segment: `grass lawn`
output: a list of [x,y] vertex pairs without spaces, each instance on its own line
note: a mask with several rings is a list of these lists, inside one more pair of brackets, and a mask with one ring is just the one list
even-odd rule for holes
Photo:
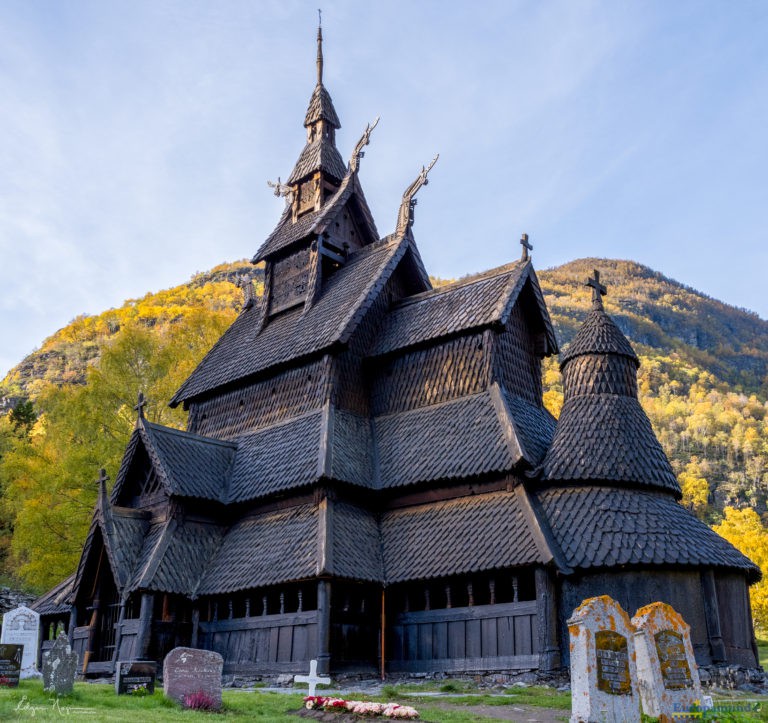
[[[0,688],[0,721],[51,720],[68,716],[73,721],[111,722],[139,721],[143,723],[231,719],[265,721],[286,721],[296,723],[298,718],[288,713],[303,706],[303,693],[280,693],[260,691],[224,690],[224,709],[220,715],[183,710],[173,702],[166,699],[159,688],[154,695],[142,697],[116,696],[112,685],[77,683],[73,694],[57,700],[43,691],[41,682],[25,680],[15,689]],[[494,720],[492,709],[503,706],[518,706],[546,708],[567,718],[570,707],[570,694],[543,687],[509,688],[492,694],[478,689],[470,682],[458,680],[384,687],[381,695],[373,700],[395,700],[417,708],[423,720],[444,723],[487,723]],[[756,713],[721,714],[715,717],[705,716],[704,720],[737,722],[759,720],[768,721],[768,705],[764,704],[762,710]],[[418,694],[427,692],[460,693],[462,697],[445,697],[437,698]],[[355,695],[355,699],[372,699]],[[531,714],[523,714],[523,721]]]
[[768,670],[768,640],[757,638],[758,653],[759,663],[764,669]]
[[[224,690],[224,712],[219,715],[182,710],[178,705],[166,699],[159,688],[154,695],[142,697],[116,696],[113,686],[77,683],[72,695],[57,699],[43,691],[41,682],[25,680],[15,689],[0,688],[0,720],[51,720],[63,717],[76,721],[110,722],[127,721],[143,721],[147,723],[158,721],[185,721],[230,719],[297,722],[297,718],[287,713],[303,706],[303,693],[284,694],[258,691]],[[504,697],[478,694],[456,699],[441,699],[439,707],[434,699],[407,696],[401,699],[404,704],[415,705],[424,720],[448,723],[468,723],[493,720],[464,710],[464,706],[489,705],[533,705],[568,710],[570,701],[569,696],[543,688],[512,688]],[[379,700],[398,699],[397,688],[391,687]],[[454,686],[463,692],[467,689],[457,681]],[[418,686],[407,686],[414,689],[418,696]],[[449,692],[457,692],[451,684]]]

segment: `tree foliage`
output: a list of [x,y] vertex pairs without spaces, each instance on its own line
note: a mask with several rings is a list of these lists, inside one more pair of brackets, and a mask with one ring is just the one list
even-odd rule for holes
[[[196,310],[165,330],[151,329],[136,323],[127,325],[103,344],[98,363],[88,369],[84,385],[47,385],[37,397],[39,416],[27,433],[9,437],[0,463],[0,483],[3,489],[3,517],[12,533],[8,552],[14,572],[32,586],[40,588],[53,585],[75,569],[97,494],[96,476],[101,466],[114,478],[137,415],[133,408],[140,390],[150,399],[144,415],[151,421],[183,429],[186,413],[168,408],[167,401],[232,320],[233,312]],[[13,424],[9,417],[6,426]]]

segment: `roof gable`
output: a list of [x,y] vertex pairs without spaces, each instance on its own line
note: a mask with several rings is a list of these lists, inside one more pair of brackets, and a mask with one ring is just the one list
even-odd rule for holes
[[124,501],[125,493],[135,469],[134,461],[141,449],[145,452],[167,495],[224,501],[227,493],[227,482],[234,459],[236,447],[234,443],[205,437],[148,422],[140,417],[126,450],[111,496],[114,505]]
[[378,356],[454,334],[498,324],[506,324],[514,306],[527,282],[535,297],[548,342],[546,353],[554,353],[557,349],[554,333],[537,279],[529,261],[520,261],[443,286],[405,298],[396,304],[390,312],[371,355]]

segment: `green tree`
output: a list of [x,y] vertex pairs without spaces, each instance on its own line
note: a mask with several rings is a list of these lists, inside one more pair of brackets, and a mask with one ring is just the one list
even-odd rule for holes
[[0,463],[0,483],[3,489],[3,517],[12,524],[11,562],[20,577],[34,587],[43,588],[54,584],[73,571],[77,564],[97,493],[95,481],[99,467],[105,467],[114,480],[136,417],[133,407],[139,391],[144,392],[150,402],[144,414],[151,421],[183,429],[186,412],[168,409],[166,402],[231,321],[232,313],[198,310],[173,326],[159,331],[137,324],[126,325],[100,349],[99,362],[88,370],[86,384],[80,385],[49,386],[37,397],[40,415],[28,434],[12,439]]

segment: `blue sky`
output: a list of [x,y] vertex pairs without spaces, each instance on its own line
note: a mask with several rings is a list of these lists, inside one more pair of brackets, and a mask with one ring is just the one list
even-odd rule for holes
[[[400,196],[420,167],[439,151],[440,158],[419,198],[414,233],[430,272],[451,278],[499,265],[519,256],[518,240],[523,230],[532,237],[534,265],[541,269],[584,256],[634,259],[715,297],[768,317],[768,3],[760,1],[630,2],[533,1],[421,2],[324,2],[325,79],[343,126],[336,139],[345,159],[368,120],[382,116],[362,164],[361,179],[382,235],[393,230]],[[283,205],[266,187],[266,180],[288,175],[304,143],[303,115],[314,84],[316,2],[282,1],[3,0],[0,6],[0,375],[77,314],[98,312],[149,291],[172,286],[223,261],[250,257],[274,226]]]

